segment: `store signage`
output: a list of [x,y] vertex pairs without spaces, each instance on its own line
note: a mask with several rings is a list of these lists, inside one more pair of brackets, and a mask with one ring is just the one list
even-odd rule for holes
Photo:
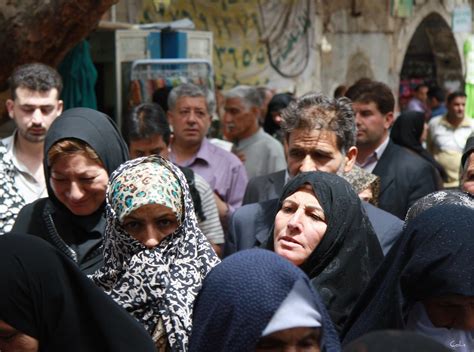
[[452,32],[465,32],[470,33],[472,28],[472,13],[470,5],[457,6],[459,7],[454,8],[452,15]]

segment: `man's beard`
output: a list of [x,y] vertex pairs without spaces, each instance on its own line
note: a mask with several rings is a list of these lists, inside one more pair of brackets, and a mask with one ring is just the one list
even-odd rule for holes
[[21,136],[26,140],[31,143],[40,143],[44,142],[46,135],[46,133],[41,135],[32,135],[28,133],[28,131],[24,132],[20,132]]

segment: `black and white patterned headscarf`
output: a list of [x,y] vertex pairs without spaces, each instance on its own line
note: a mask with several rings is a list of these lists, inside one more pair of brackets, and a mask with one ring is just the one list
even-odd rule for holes
[[0,173],[3,177],[0,177],[0,235],[9,232],[11,229],[19,212],[26,203],[19,191],[15,183],[15,176],[18,171],[16,170],[11,158],[8,154],[6,146],[0,143],[0,158],[3,160],[0,163]]
[[[159,324],[163,324],[168,340],[168,345],[172,351],[186,351],[192,327],[192,312],[195,299],[202,285],[204,278],[219,260],[209,243],[198,227],[188,186],[182,172],[170,162],[158,156],[150,156],[129,161],[121,165],[111,176],[107,193],[107,224],[104,240],[104,267],[93,275],[93,280],[109,294],[112,298],[140,321],[152,335]],[[110,199],[112,195],[117,196],[113,191],[114,183],[124,172],[130,173],[132,169],[139,170],[148,183],[151,174],[143,173],[143,167],[136,167],[144,163],[154,163],[172,173],[174,180],[170,179],[169,184],[178,181],[181,187],[184,212],[182,221],[175,232],[166,237],[154,249],[149,249],[128,234],[121,225],[113,205],[119,204]],[[134,196],[142,196],[136,175],[132,179],[130,187],[138,189]],[[156,183],[157,187],[162,187],[166,191],[168,184],[162,181]],[[151,199],[151,204],[157,204]],[[133,196],[128,192],[127,197]]]

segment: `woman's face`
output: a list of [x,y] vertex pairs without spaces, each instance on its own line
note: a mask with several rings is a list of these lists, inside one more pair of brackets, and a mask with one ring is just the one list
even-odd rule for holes
[[273,120],[277,125],[281,125],[282,120],[283,120],[281,116],[281,111],[271,111],[271,115]]
[[50,183],[56,197],[74,214],[80,216],[85,216],[94,213],[103,203],[105,199],[108,180],[108,174],[104,167],[83,154],[79,153],[62,156],[51,166],[51,172]]
[[428,299],[423,301],[424,306],[429,318],[435,327],[453,328],[456,329],[470,331],[474,331],[474,297],[469,297],[457,295],[449,295]]
[[321,332],[319,328],[300,327],[282,330],[281,330],[267,336],[261,337],[256,348],[256,352],[286,351],[303,352],[320,352],[320,348]]
[[326,232],[327,226],[324,212],[309,185],[306,185],[285,199],[275,219],[274,234],[274,244],[275,252],[298,266],[302,264],[316,248]]
[[172,209],[163,205],[157,204],[150,204],[148,205],[144,205],[123,218],[122,225],[126,232],[150,249],[155,247],[166,237],[174,232],[177,228],[178,224],[176,216]]
[[38,340],[21,332],[17,330],[13,327],[0,319],[0,351],[5,352],[37,352],[39,349],[39,345]]
[[364,201],[369,202],[373,200],[373,193],[371,188],[369,185],[369,187],[362,191],[358,194],[359,198]]

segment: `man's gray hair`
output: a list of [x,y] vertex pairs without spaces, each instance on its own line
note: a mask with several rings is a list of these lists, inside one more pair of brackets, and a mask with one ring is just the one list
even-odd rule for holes
[[212,91],[191,83],[185,83],[176,87],[171,90],[168,96],[168,106],[169,110],[173,110],[176,106],[178,99],[182,97],[190,97],[194,98],[199,97],[204,97],[206,101],[207,110],[210,115],[214,114],[215,108],[215,99]]
[[243,85],[239,85],[227,91],[224,95],[226,99],[236,98],[240,99],[247,108],[248,109],[254,106],[260,108],[263,102],[260,94],[256,88],[251,86]]
[[355,116],[351,105],[351,101],[345,97],[337,99],[323,95],[319,93],[311,92],[290,103],[287,108],[283,109],[281,114],[283,120],[281,126],[285,133],[288,140],[289,133],[294,130],[300,129],[307,130],[325,130],[335,132],[337,139],[337,146],[344,155],[351,147],[356,145],[356,127]]

